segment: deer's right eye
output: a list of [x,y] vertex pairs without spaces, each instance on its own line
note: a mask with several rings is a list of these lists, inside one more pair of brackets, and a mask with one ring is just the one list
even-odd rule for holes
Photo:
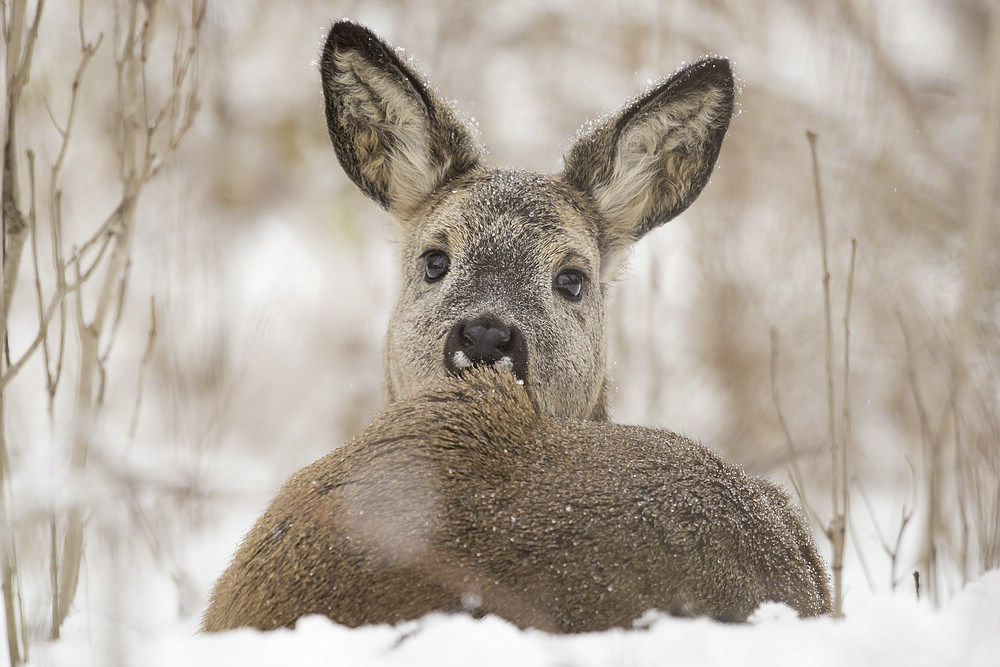
[[423,255],[425,271],[425,278],[427,282],[434,282],[446,275],[450,267],[450,259],[447,254],[441,251],[433,250],[428,252]]

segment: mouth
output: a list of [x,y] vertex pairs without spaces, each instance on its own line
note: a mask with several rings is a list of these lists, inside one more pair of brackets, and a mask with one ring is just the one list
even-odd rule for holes
[[452,373],[459,374],[470,368],[477,366],[486,367],[491,367],[498,370],[509,372],[514,374],[517,379],[518,384],[524,385],[525,381],[524,372],[518,372],[514,359],[509,356],[504,356],[497,360],[491,363],[477,362],[473,362],[464,351],[459,350],[454,352],[450,358],[451,363],[445,364]]

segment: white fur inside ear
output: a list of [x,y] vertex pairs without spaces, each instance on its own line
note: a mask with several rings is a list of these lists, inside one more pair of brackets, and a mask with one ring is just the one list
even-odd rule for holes
[[407,85],[402,85],[355,51],[338,51],[335,55],[338,73],[334,79],[341,91],[344,114],[353,118],[359,127],[366,127],[368,131],[359,131],[355,139],[355,145],[364,178],[375,183],[383,183],[387,186],[390,210],[400,213],[409,210],[419,204],[443,179],[450,165],[450,159],[436,165],[432,158],[430,130],[428,115],[432,110],[425,109],[416,91]]
[[[600,208],[610,220],[630,228],[652,209],[656,198],[668,198],[674,202],[661,202],[659,209],[668,210],[677,202],[682,201],[693,186],[690,167],[698,165],[708,137],[717,122],[717,111],[723,99],[722,91],[711,89],[699,94],[661,104],[655,111],[645,113],[632,121],[618,139],[611,177],[594,188],[594,195]],[[670,192],[661,191],[666,185]]]

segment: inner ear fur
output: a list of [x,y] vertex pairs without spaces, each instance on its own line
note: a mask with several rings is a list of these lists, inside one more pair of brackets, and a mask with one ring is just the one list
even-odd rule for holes
[[480,153],[467,127],[457,119],[451,109],[437,98],[422,79],[398,57],[393,48],[365,27],[349,21],[333,23],[325,42],[320,66],[329,134],[340,163],[353,182],[368,196],[390,212],[404,215],[416,207],[438,187],[478,165]]
[[677,216],[693,202],[708,181],[720,151],[734,108],[734,81],[729,61],[718,58],[707,58],[687,67],[624,108],[574,143],[565,158],[564,180],[591,197],[606,222],[602,243],[605,255],[620,254],[645,233]]

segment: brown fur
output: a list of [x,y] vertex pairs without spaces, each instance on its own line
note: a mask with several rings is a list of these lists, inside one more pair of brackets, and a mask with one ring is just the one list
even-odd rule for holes
[[742,621],[764,601],[784,602],[806,617],[830,611],[826,571],[800,514],[778,487],[724,462],[704,446],[667,431],[544,416],[510,373],[476,368],[460,378],[447,378],[423,393],[390,405],[356,438],[292,476],[249,533],[215,586],[203,624],[207,632],[247,626],[266,629],[293,625],[302,615],[323,614],[347,626],[406,621],[433,611],[496,614],[520,626],[559,632],[582,632],[629,626],[650,608],[680,614],[705,614],[724,621]]
[[[468,127],[388,45],[363,26],[344,21],[332,25],[320,62],[329,135],[341,164],[356,186],[395,217],[399,229],[400,291],[386,335],[384,392],[388,403],[423,389],[446,371],[446,341],[459,323],[486,316],[517,333],[523,342],[512,363],[547,415],[607,420],[607,341],[606,306],[610,288],[633,242],[686,209],[704,188],[714,166],[733,111],[734,84],[727,60],[705,59],[678,72],[581,136],[567,152],[564,172],[552,175],[487,167]],[[570,302],[554,286],[557,276],[568,269],[585,277],[581,299]],[[429,252],[442,252],[450,258],[450,270],[439,282],[426,281],[423,262]]]

